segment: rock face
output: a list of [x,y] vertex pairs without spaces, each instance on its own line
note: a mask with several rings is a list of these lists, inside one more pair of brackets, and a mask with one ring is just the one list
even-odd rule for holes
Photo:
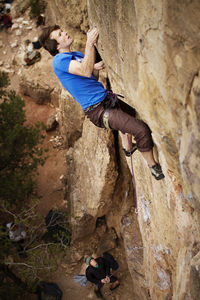
[[70,148],[67,154],[67,165],[68,175],[67,186],[68,184],[67,198],[70,203],[74,227],[74,239],[80,238],[93,232],[95,228],[97,218],[107,214],[112,205],[112,195],[114,191],[115,183],[117,175],[115,163],[115,159],[112,134],[108,132],[95,127],[96,126],[90,124],[89,120],[85,120],[83,127],[82,137],[76,142],[73,148]]
[[[20,92],[24,95],[30,96],[37,104],[44,104],[51,103],[55,106],[58,106],[58,98],[60,94],[61,90],[61,86],[60,86],[54,73],[52,67],[52,57],[43,49],[41,49],[42,57],[41,61],[38,62],[33,65],[22,69],[20,76]],[[24,53],[21,49],[19,56],[18,54],[17,59],[22,59]]]
[[80,110],[80,105],[72,99],[72,98],[66,90],[62,89],[59,99],[59,117],[60,123],[61,133],[64,138],[64,140],[66,148],[72,147],[77,139],[82,135],[82,130],[84,118],[84,115],[81,109]]
[[[200,294],[200,223],[200,203],[199,199],[200,189],[199,179],[200,147],[199,119],[200,115],[200,30],[200,2],[196,0],[191,1],[153,0],[135,0],[119,1],[87,0],[87,6],[90,25],[98,27],[100,34],[98,44],[98,49],[106,65],[110,82],[114,91],[125,96],[128,103],[136,108],[139,115],[151,128],[155,145],[154,149],[165,174],[165,179],[159,182],[155,181],[139,152],[134,153],[133,159],[136,181],[138,210],[136,223],[135,214],[136,199],[133,199],[133,190],[130,171],[130,159],[126,162],[121,151],[115,156],[118,150],[112,133],[96,128],[84,118],[79,107],[72,106],[72,111],[77,110],[76,123],[79,127],[72,132],[78,136],[70,145],[71,133],[67,133],[68,145],[72,147],[67,151],[67,197],[73,218],[74,230],[74,239],[79,239],[94,231],[97,218],[105,216],[109,228],[114,228],[119,238],[123,239],[128,264],[133,281],[135,299],[190,299],[197,300]],[[52,20],[74,32],[78,29],[86,32],[87,26],[85,1],[78,1],[81,7],[72,21],[71,14],[76,1],[67,1],[67,4],[57,0],[48,3],[50,11],[55,10],[51,15]],[[66,134],[69,120],[63,112],[64,103],[61,99],[60,103],[62,123]],[[85,38],[82,36],[75,45],[82,49]],[[64,111],[70,112],[70,107],[65,107]],[[71,16],[66,20],[67,12]],[[70,19],[72,26],[68,27]]]
[[36,82],[24,80],[23,76],[22,79],[20,83],[20,90],[23,95],[29,96],[36,101],[37,104],[43,104],[51,102],[51,92],[54,90],[49,87],[51,86],[44,86],[40,85],[36,80]]
[[[113,90],[126,95],[128,102],[135,107],[143,120],[147,122],[153,133],[153,137],[166,178],[160,183],[151,178],[150,174],[139,153],[134,155],[134,164],[139,206],[138,219],[143,242],[143,266],[146,280],[152,299],[197,299],[194,290],[198,288],[194,281],[199,279],[198,268],[200,261],[196,262],[196,267],[192,267],[192,258],[198,254],[200,244],[199,225],[199,175],[198,166],[200,161],[199,150],[199,90],[200,86],[198,69],[200,65],[199,27],[200,5],[199,1],[141,1],[89,1],[88,6],[90,24],[98,27],[100,34],[98,48],[107,66]],[[139,294],[138,299],[146,298]],[[131,271],[134,282],[135,273]],[[194,274],[195,279],[191,279]]]

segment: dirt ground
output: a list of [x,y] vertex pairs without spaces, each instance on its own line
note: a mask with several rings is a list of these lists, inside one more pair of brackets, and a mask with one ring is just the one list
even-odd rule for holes
[[[62,146],[57,147],[54,141],[55,137],[59,136],[59,127],[57,129],[46,134],[44,145],[44,147],[49,147],[48,158],[44,166],[39,168],[39,173],[37,177],[38,193],[41,198],[39,209],[40,213],[45,217],[50,209],[56,206],[65,206],[63,187],[61,180],[66,171],[65,153],[66,151]],[[76,300],[80,299],[84,300],[91,299],[97,299],[93,291],[94,287],[91,283],[85,287],[81,287],[80,284],[75,283],[73,277],[81,272],[83,262],[83,258],[78,261],[72,263],[60,262],[57,272],[53,274],[49,281],[56,282],[63,292],[63,300]],[[26,68],[22,65],[15,64],[13,58],[18,48],[11,48],[11,45],[17,38],[19,46],[24,40],[28,38],[32,40],[35,35],[35,28],[33,25],[33,30],[24,32],[18,37],[14,31],[0,31],[0,41],[2,41],[2,45],[0,53],[0,61],[2,62],[0,65],[1,70],[10,72],[9,73],[12,89],[18,91],[19,85],[19,78],[20,68]],[[115,275],[119,278],[121,284],[119,288],[112,292],[109,289],[109,284],[105,285],[103,288],[104,299],[115,300],[132,300],[133,286],[124,255],[123,246],[120,242],[117,247],[111,252],[117,260],[120,266]],[[40,105],[36,104],[31,98],[23,96],[26,104],[25,110],[28,124],[33,124],[37,121],[46,122],[49,117],[55,110],[52,104]],[[86,244],[85,252],[90,249],[90,238],[85,242]],[[32,300],[37,299],[33,295]]]

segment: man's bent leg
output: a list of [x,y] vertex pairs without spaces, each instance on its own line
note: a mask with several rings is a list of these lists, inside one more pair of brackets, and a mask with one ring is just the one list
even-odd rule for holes
[[127,133],[134,136],[137,146],[138,150],[141,152],[147,152],[153,149],[153,141],[151,136],[151,132],[148,126],[142,121],[137,119],[125,112],[119,107],[117,107],[109,110],[109,124],[112,129],[120,131],[124,134]]
[[[119,131],[122,141],[123,144],[127,152],[131,152],[133,148],[132,137],[132,135],[130,134],[124,135],[126,134],[124,134]],[[155,165],[156,163],[154,159],[153,152],[153,150],[151,150],[147,152],[141,152],[141,153],[146,161],[147,161],[149,167],[151,167]],[[126,136],[128,135],[128,137]]]
[[[153,155],[153,141],[151,136],[151,132],[148,126],[142,121],[135,118],[135,110],[124,102],[120,101],[120,102],[118,107],[112,108],[109,109],[109,124],[112,129],[120,131],[124,134],[127,133],[134,136],[137,146],[138,150],[143,153],[143,156],[146,160],[151,170],[152,175],[158,180],[164,178],[160,165],[155,162]],[[86,115],[90,120],[93,124],[99,127],[105,128],[103,121],[103,115],[105,111],[104,104],[102,103],[93,110],[86,113]]]
[[163,179],[164,177],[162,170],[160,166],[155,160],[153,154],[153,142],[150,129],[149,128],[144,122],[135,118],[122,110],[120,106],[113,109],[110,109],[109,116],[109,124],[112,129],[120,131],[123,133],[127,133],[133,135],[136,141],[138,151],[139,150],[140,151],[147,162],[153,176],[158,180]]

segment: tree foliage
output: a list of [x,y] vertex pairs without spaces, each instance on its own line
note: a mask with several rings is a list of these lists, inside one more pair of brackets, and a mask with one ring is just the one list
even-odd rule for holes
[[13,91],[6,92],[5,88],[9,82],[6,73],[0,73],[0,153],[0,201],[6,201],[7,205],[13,206],[13,204],[24,200],[34,192],[34,182],[33,177],[39,165],[43,165],[45,161],[44,152],[42,145],[44,137],[41,130],[44,130],[44,125],[38,122],[35,126],[31,126],[25,125],[26,120],[24,108],[25,105],[23,100]]

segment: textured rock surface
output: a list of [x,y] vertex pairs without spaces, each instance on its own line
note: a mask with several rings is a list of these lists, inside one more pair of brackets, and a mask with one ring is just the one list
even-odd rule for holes
[[59,98],[59,111],[58,115],[61,129],[61,133],[64,138],[66,148],[72,147],[77,139],[82,135],[82,131],[83,123],[85,117],[83,112],[80,108],[80,105],[72,99],[72,98],[66,90],[62,89],[61,94]]
[[[136,260],[144,261],[140,268],[145,274],[146,283],[149,288],[152,299],[197,299],[195,295],[199,293],[197,284],[198,272],[192,265],[192,259],[197,253],[200,245],[199,224],[199,173],[198,169],[199,161],[199,91],[200,85],[198,72],[200,59],[199,28],[200,5],[199,1],[120,1],[102,1],[88,0],[89,18],[91,26],[97,26],[100,32],[98,48],[107,66],[113,90],[126,95],[128,102],[137,109],[139,114],[149,125],[153,133],[153,137],[166,178],[160,183],[151,178],[147,167],[139,153],[134,155],[134,167],[135,171],[139,206],[138,218],[144,247],[143,258],[136,256]],[[146,295],[138,294],[139,299],[145,299]],[[134,282],[136,274],[130,269]]]
[[[20,79],[20,89],[22,94],[30,96],[31,98],[35,100],[37,104],[51,103],[58,107],[58,99],[61,89],[61,87],[57,81],[57,79],[52,69],[52,58],[44,49],[40,49],[42,57],[41,61],[38,62],[31,66],[22,69],[20,75],[19,73]],[[16,58],[21,63],[23,59],[25,51],[21,49],[18,54]]]
[[36,101],[37,104],[41,104],[50,103],[51,101],[51,93],[53,89],[51,89],[49,85],[45,86],[44,85],[40,85],[36,79],[36,82],[32,81],[24,80],[24,78],[23,77],[20,83],[20,92],[24,95],[29,96]]
[[[76,229],[75,238],[83,237],[85,235],[94,231],[97,217],[100,217],[107,214],[112,205],[112,196],[114,189],[117,175],[115,161],[115,157],[113,149],[113,141],[112,134],[98,128],[93,125],[86,119],[83,125],[82,137],[76,142],[73,148],[70,148],[67,154],[67,168],[68,172],[67,183],[68,187],[67,198],[71,207],[71,212]],[[83,230],[78,230],[77,227],[81,227],[86,221],[82,222],[82,218],[87,215],[92,216],[87,218],[87,227],[85,229],[85,234]],[[76,234],[79,231],[83,232],[80,234]],[[90,224],[88,221],[90,218]]]

